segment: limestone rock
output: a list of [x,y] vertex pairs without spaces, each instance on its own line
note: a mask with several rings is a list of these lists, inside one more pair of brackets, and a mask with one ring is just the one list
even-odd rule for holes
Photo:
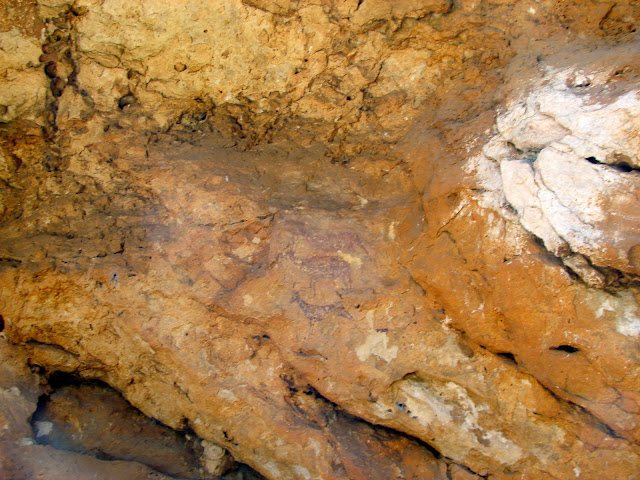
[[[630,53],[628,49],[617,49],[607,55],[612,61],[554,72],[550,68],[544,79],[534,85],[526,98],[513,101],[506,112],[496,120],[500,135],[491,142],[512,144],[515,150],[504,149],[492,157],[500,166],[506,199],[517,212],[524,227],[544,241],[546,247],[557,256],[566,257],[571,252],[585,256],[594,264],[636,274],[640,272],[630,251],[640,242],[638,193],[640,178],[634,169],[638,167],[640,102],[634,84],[629,85],[631,91],[624,91],[617,77],[623,75]],[[598,273],[583,273],[591,285],[603,287],[603,278],[590,278]],[[486,150],[490,156],[497,148],[492,146]],[[574,268],[576,272],[582,271],[583,267]]]
[[37,444],[34,433],[29,421],[36,408],[38,397],[41,391],[37,379],[29,370],[26,364],[26,357],[21,348],[9,347],[4,338],[0,338],[0,358],[2,358],[2,369],[0,399],[0,424],[3,434],[0,438],[2,449],[0,456],[0,477],[5,478],[32,478],[63,479],[67,478],[96,479],[129,478],[135,480],[152,478],[161,480],[171,478],[152,470],[142,464],[131,462],[98,460],[94,457],[68,452]]
[[16,2],[0,1],[0,122],[7,122],[23,117],[35,117],[43,110],[47,91],[47,84],[45,75],[39,68],[39,58],[42,52],[40,38],[44,26],[38,15],[36,1],[24,0]]
[[[123,452],[132,424],[156,432],[154,420],[192,437],[198,455],[189,455],[179,433],[161,434],[176,441],[160,444],[175,469],[165,472],[190,478],[222,474],[228,451],[242,466],[225,478],[311,479],[600,479],[605,465],[610,478],[633,479],[640,475],[638,160],[638,44],[633,32],[640,18],[636,2],[380,1],[260,1],[45,0],[28,4],[45,30],[37,37],[16,18],[2,26],[8,72],[30,78],[33,100],[12,94],[0,132],[0,305],[3,361],[0,366],[4,423],[2,476],[115,477],[163,476],[138,462],[106,461],[36,443],[39,437],[63,438],[83,451]],[[105,431],[105,425],[73,427],[82,414],[77,393],[50,391],[59,375],[106,383],[150,419],[118,420],[105,446],[82,440],[83,432]],[[50,415],[34,431],[29,421],[43,392],[51,392]]]
[[[492,137],[493,128],[486,128],[484,150],[466,161],[465,174],[451,180],[441,179],[455,169],[454,162],[445,160],[441,149],[429,160],[411,144],[421,132],[406,138],[403,150],[417,155],[412,164],[442,162],[438,167],[443,173],[424,190],[425,211],[432,211],[432,222],[410,257],[412,274],[425,290],[433,292],[447,313],[446,322],[486,348],[532,373],[556,395],[582,406],[624,436],[637,442],[637,394],[635,350],[637,339],[634,327],[637,323],[636,277],[611,270],[596,270],[591,262],[628,269],[627,247],[619,247],[624,256],[606,248],[634,235],[635,202],[630,202],[628,211],[603,208],[596,201],[604,196],[608,201],[626,194],[635,174],[584,161],[585,169],[566,168],[558,178],[564,156],[553,157],[554,150],[543,149],[535,158],[527,158],[534,152],[520,151],[498,137]],[[629,59],[624,48],[598,52],[606,68],[621,69]],[[602,212],[591,237],[604,243],[579,243],[576,238],[594,210]],[[612,180],[606,189],[603,184],[586,182],[576,187],[590,167],[602,170]],[[592,287],[606,287],[606,291],[594,291],[567,274],[556,255],[560,256]],[[548,141],[557,146],[565,130],[551,128]],[[525,228],[542,238],[548,251],[537,245]],[[542,180],[547,180],[563,198],[553,197]],[[490,120],[478,118],[476,129],[486,127]],[[555,228],[564,228],[568,238],[559,237]],[[595,190],[602,192],[595,198],[582,195]],[[563,218],[566,224],[558,226],[557,218]],[[430,144],[442,149],[442,141]],[[554,60],[550,59],[549,71],[553,71]],[[448,258],[443,266],[437,258]]]
[[[211,447],[205,446],[200,455],[194,451],[196,446],[174,431],[155,422],[136,411],[116,392],[106,387],[98,385],[87,385],[73,386],[69,385],[56,389],[40,409],[34,414],[32,421],[38,443],[53,446],[59,449],[84,453],[90,453],[99,458],[114,458],[141,463],[169,476],[190,479],[208,478],[202,467],[211,475],[220,476],[230,467],[232,461],[223,449],[213,456]],[[199,456],[205,456],[206,460],[200,465]]]
[[365,2],[359,2],[355,10],[352,15],[355,23],[362,25],[371,22],[390,19],[401,20],[405,18],[418,18],[423,17],[429,14],[446,14],[451,8],[453,3],[449,0],[431,0],[411,1],[403,0],[391,3],[383,0],[374,0]]

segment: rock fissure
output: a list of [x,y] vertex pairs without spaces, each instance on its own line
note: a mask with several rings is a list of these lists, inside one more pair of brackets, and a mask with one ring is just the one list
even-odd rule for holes
[[[36,443],[64,451],[75,452],[106,461],[128,461],[137,462],[172,478],[194,479],[217,478],[227,470],[237,468],[229,457],[211,458],[207,449],[212,449],[190,431],[177,431],[146,417],[124,400],[118,393],[100,381],[88,381],[66,374],[55,372],[49,375],[50,390],[38,398],[38,404],[30,420],[31,426]],[[253,476],[247,471],[246,478],[259,478],[257,473]],[[119,437],[121,444],[112,441],[114,437]],[[227,473],[221,478],[234,478]]]

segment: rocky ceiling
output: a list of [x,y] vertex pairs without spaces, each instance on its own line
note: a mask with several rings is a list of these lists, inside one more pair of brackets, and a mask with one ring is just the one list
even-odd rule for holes
[[0,477],[10,479],[367,479],[635,479],[640,477],[640,50],[638,1],[554,0],[198,0],[0,0]]

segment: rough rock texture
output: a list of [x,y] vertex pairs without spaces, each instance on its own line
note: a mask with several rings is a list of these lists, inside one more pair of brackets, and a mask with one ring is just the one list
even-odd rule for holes
[[[506,199],[516,210],[523,226],[529,231],[542,239],[547,249],[562,257],[584,256],[593,264],[635,274],[640,272],[638,253],[640,241],[640,204],[638,200],[640,181],[638,175],[640,143],[640,100],[636,84],[625,82],[621,77],[637,76],[631,70],[634,60],[634,48],[619,48],[609,52],[602,52],[593,63],[582,60],[583,70],[568,67],[557,72],[549,69],[543,73],[543,80],[532,86],[527,98],[509,106],[506,113],[498,117],[499,136],[492,140],[484,152],[499,164]],[[598,288],[604,286],[605,280],[592,269],[587,275],[595,276],[598,280],[584,279]]]
[[3,433],[0,440],[3,452],[0,464],[0,478],[12,479],[42,478],[51,479],[101,479],[126,478],[134,480],[151,479],[166,479],[170,478],[152,470],[144,465],[133,462],[99,460],[90,456],[59,450],[50,446],[38,445],[29,419],[36,409],[38,395],[42,391],[37,378],[28,368],[24,351],[16,347],[9,347],[5,339],[0,339],[0,357],[2,361],[2,375],[0,381],[0,423]]
[[[8,477],[37,475],[49,455],[53,479],[65,461],[82,469],[132,469],[124,476],[158,475],[139,463],[111,462],[34,443],[46,422],[68,449],[129,460],[126,428],[99,447],[74,424],[84,414],[73,406],[91,387],[56,391],[33,419],[37,398],[60,373],[106,382],[146,415],[177,431],[186,431],[202,449],[196,462],[181,441],[161,446],[172,451],[170,467],[144,462],[170,475],[206,479],[202,465],[212,474],[227,453],[271,479],[599,479],[640,477],[639,282],[640,276],[639,41],[634,32],[640,16],[638,2],[468,1],[294,1],[157,2],[149,0],[48,0],[23,3],[34,16],[22,18],[6,3],[2,50],[15,53],[8,60],[0,155],[0,305],[6,362],[1,379],[10,416],[0,461]],[[41,50],[11,49],[20,42]],[[90,411],[108,407],[110,400],[101,400]],[[226,477],[244,478],[246,467]],[[183,437],[167,432],[163,441]]]
[[[74,386],[68,385],[55,390],[38,409],[31,420],[39,443],[81,453],[89,452],[100,458],[115,458],[138,462],[171,476],[183,478],[204,478],[207,474],[198,460],[205,450],[216,450],[208,445],[194,444],[167,427],[159,425],[133,409],[121,396],[108,387],[97,385],[86,385]],[[214,474],[218,476],[228,470],[229,462],[224,455],[218,455],[220,462],[213,462],[217,452],[211,451],[203,465],[209,463],[209,477]],[[194,450],[200,450],[197,455]]]
[[42,52],[41,33],[44,29],[44,23],[38,15],[37,6],[34,1],[24,0],[0,2],[0,122],[7,122],[22,117],[33,117],[43,111],[47,92],[47,82],[42,70],[39,59]]
[[15,479],[29,478],[64,479],[107,479],[120,478],[145,479],[196,479],[255,480],[263,478],[244,466],[230,470],[233,466],[228,454],[222,448],[204,440],[193,442],[165,426],[159,425],[131,407],[121,396],[109,388],[95,383],[74,385],[53,380],[54,390],[35,374],[37,367],[29,368],[24,349],[10,348],[3,336],[0,340],[0,357],[2,361],[0,425],[4,433],[0,439],[3,451],[0,467],[0,478]]

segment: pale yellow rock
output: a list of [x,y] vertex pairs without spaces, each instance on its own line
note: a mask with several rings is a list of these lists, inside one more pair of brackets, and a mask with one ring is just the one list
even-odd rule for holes
[[25,36],[17,27],[7,31],[0,32],[0,122],[6,122],[25,116],[33,117],[43,110],[46,96],[47,82],[45,75],[39,68],[39,58],[41,51],[39,39]]

